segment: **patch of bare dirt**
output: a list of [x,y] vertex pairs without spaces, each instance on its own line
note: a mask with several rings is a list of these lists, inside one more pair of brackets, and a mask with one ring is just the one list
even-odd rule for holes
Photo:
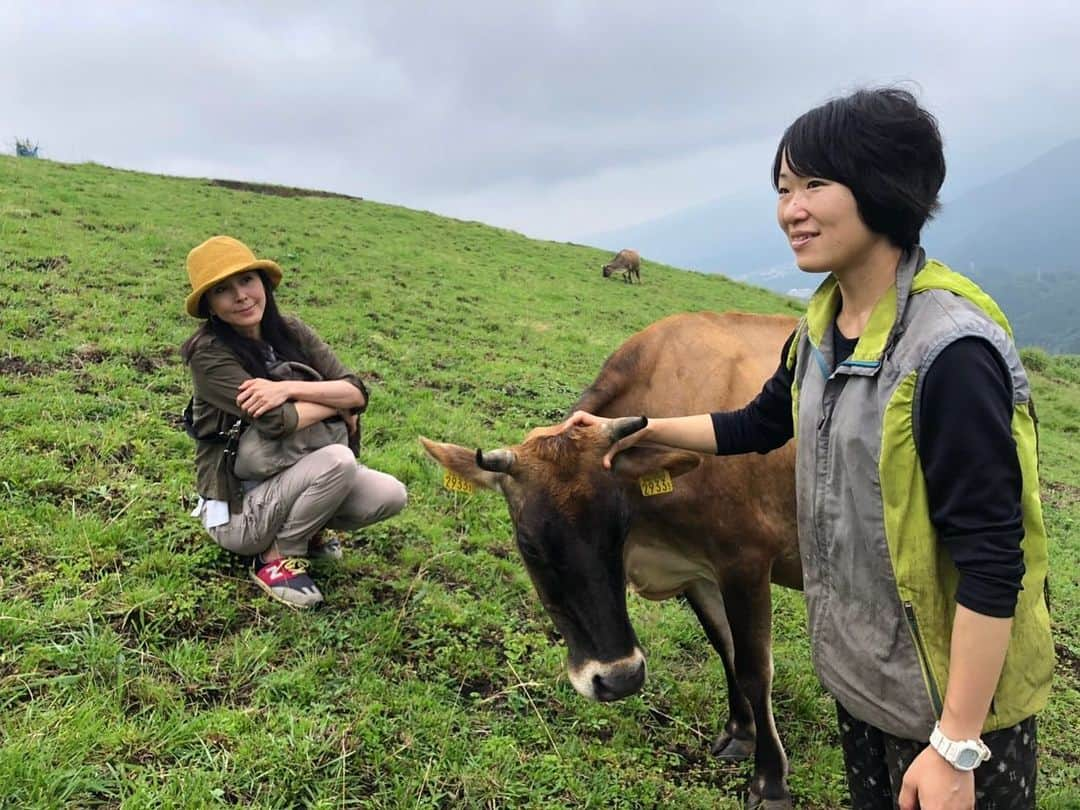
[[1080,681],[1080,655],[1075,654],[1072,650],[1061,643],[1055,644],[1058,667],[1064,669],[1068,672],[1078,681]]
[[130,362],[137,371],[149,374],[174,364],[175,349],[169,347],[155,353],[137,352],[130,356]]
[[29,257],[13,263],[15,267],[32,272],[51,272],[62,269],[70,265],[70,259],[67,255],[61,254],[60,255],[40,257]]
[[460,691],[462,695],[483,699],[488,698],[499,691],[499,686],[493,682],[487,675],[480,674],[462,681]]
[[209,185],[240,191],[244,191],[282,197],[315,197],[349,199],[362,202],[363,198],[339,193],[286,186],[219,179],[212,179]]
[[1080,503],[1080,487],[1060,482],[1044,482],[1042,488],[1042,496],[1047,503],[1059,508],[1067,507]]
[[89,365],[96,365],[104,362],[110,357],[109,353],[92,343],[87,343],[76,348],[70,360],[71,366],[76,369],[82,369]]
[[0,375],[18,377],[35,377],[50,373],[51,369],[48,364],[40,361],[34,361],[12,356],[0,357]]

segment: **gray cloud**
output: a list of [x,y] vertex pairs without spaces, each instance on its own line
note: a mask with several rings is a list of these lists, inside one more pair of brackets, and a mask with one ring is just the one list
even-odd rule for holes
[[484,1],[452,4],[412,2],[228,3],[96,3],[63,7],[38,1],[10,3],[0,32],[0,137],[33,136],[51,157],[160,171],[246,178],[327,188],[516,227],[530,233],[564,238],[620,225],[764,184],[772,146],[789,120],[816,103],[860,84],[913,80],[945,129],[953,182],[974,183],[1080,133],[1080,112],[1074,78],[1080,71],[1074,36],[1080,11],[1063,2],[936,3],[925,0],[885,9],[861,2],[770,3],[759,8],[699,3],[505,3]]

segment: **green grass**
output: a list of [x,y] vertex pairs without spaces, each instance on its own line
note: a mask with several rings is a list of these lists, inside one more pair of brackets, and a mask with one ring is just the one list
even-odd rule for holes
[[[610,352],[634,331],[667,314],[690,310],[798,311],[794,303],[754,288],[645,262],[641,287],[600,278],[604,253],[365,201],[270,196],[100,167],[3,158],[0,166],[0,807],[454,807],[735,808],[749,768],[712,762],[706,749],[726,708],[723,671],[688,609],[679,604],[629,600],[638,634],[649,653],[650,680],[643,694],[617,704],[590,704],[575,694],[562,671],[564,654],[517,558],[504,503],[495,494],[455,495],[441,489],[441,471],[420,451],[417,435],[487,447],[516,442],[532,427],[559,420]],[[317,572],[329,606],[303,615],[268,601],[186,513],[193,503],[192,445],[178,425],[190,386],[176,349],[195,325],[183,312],[186,250],[220,231],[236,235],[285,268],[279,303],[310,322],[370,384],[373,402],[365,420],[365,462],[405,480],[412,500],[405,513],[350,540],[344,564]],[[1080,743],[1072,727],[1080,713],[1080,359],[1041,354],[1034,380],[1042,422],[1042,474],[1050,528],[1058,679],[1041,727],[1041,808],[1080,806]],[[801,808],[837,808],[845,796],[832,712],[811,671],[800,594],[775,590],[775,710],[792,766],[791,785]]]

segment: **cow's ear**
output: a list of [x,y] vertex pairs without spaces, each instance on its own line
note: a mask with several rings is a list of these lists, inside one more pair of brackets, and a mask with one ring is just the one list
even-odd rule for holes
[[613,460],[613,470],[619,478],[628,481],[636,481],[642,477],[666,470],[673,479],[697,468],[701,462],[701,454],[689,451],[644,444],[639,444],[619,453]]
[[505,474],[487,471],[477,466],[475,450],[453,444],[434,442],[420,435],[420,441],[427,453],[447,470],[459,477],[477,486],[488,489],[500,490],[500,481],[505,478]]

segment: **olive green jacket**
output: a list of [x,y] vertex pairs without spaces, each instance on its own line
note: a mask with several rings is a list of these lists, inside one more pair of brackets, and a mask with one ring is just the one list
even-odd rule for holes
[[[236,404],[239,386],[251,376],[243,367],[236,356],[212,334],[205,334],[194,345],[189,364],[194,388],[192,414],[195,436],[213,436],[227,432],[238,420],[269,438],[285,437],[296,430],[298,421],[297,409],[292,402],[287,402],[252,421]],[[197,441],[195,458],[198,494],[204,499],[229,501],[231,514],[242,512],[243,493],[241,483],[232,473],[232,457],[223,441]],[[320,373],[325,380],[346,379],[364,393],[366,406],[367,390],[357,375],[348,372],[327,344],[299,319],[287,317],[287,322],[297,337],[298,347],[310,361],[309,365]]]
[[1012,725],[1042,709],[1048,696],[1054,659],[1044,587],[1047,575],[1047,542],[1039,498],[1035,428],[1028,381],[1007,322],[995,303],[973,283],[916,250],[902,259],[895,284],[879,301],[851,356],[834,367],[831,326],[840,303],[840,290],[831,275],[812,297],[787,361],[793,370],[793,409],[797,447],[797,511],[813,662],[824,687],[854,716],[898,737],[926,741],[940,713],[948,678],[957,571],[932,524],[916,437],[921,380],[939,353],[956,340],[971,336],[982,338],[997,352],[1010,372],[1013,394],[1012,432],[1022,473],[1023,551],[1025,570],[1004,666],[984,728],[985,732]]

